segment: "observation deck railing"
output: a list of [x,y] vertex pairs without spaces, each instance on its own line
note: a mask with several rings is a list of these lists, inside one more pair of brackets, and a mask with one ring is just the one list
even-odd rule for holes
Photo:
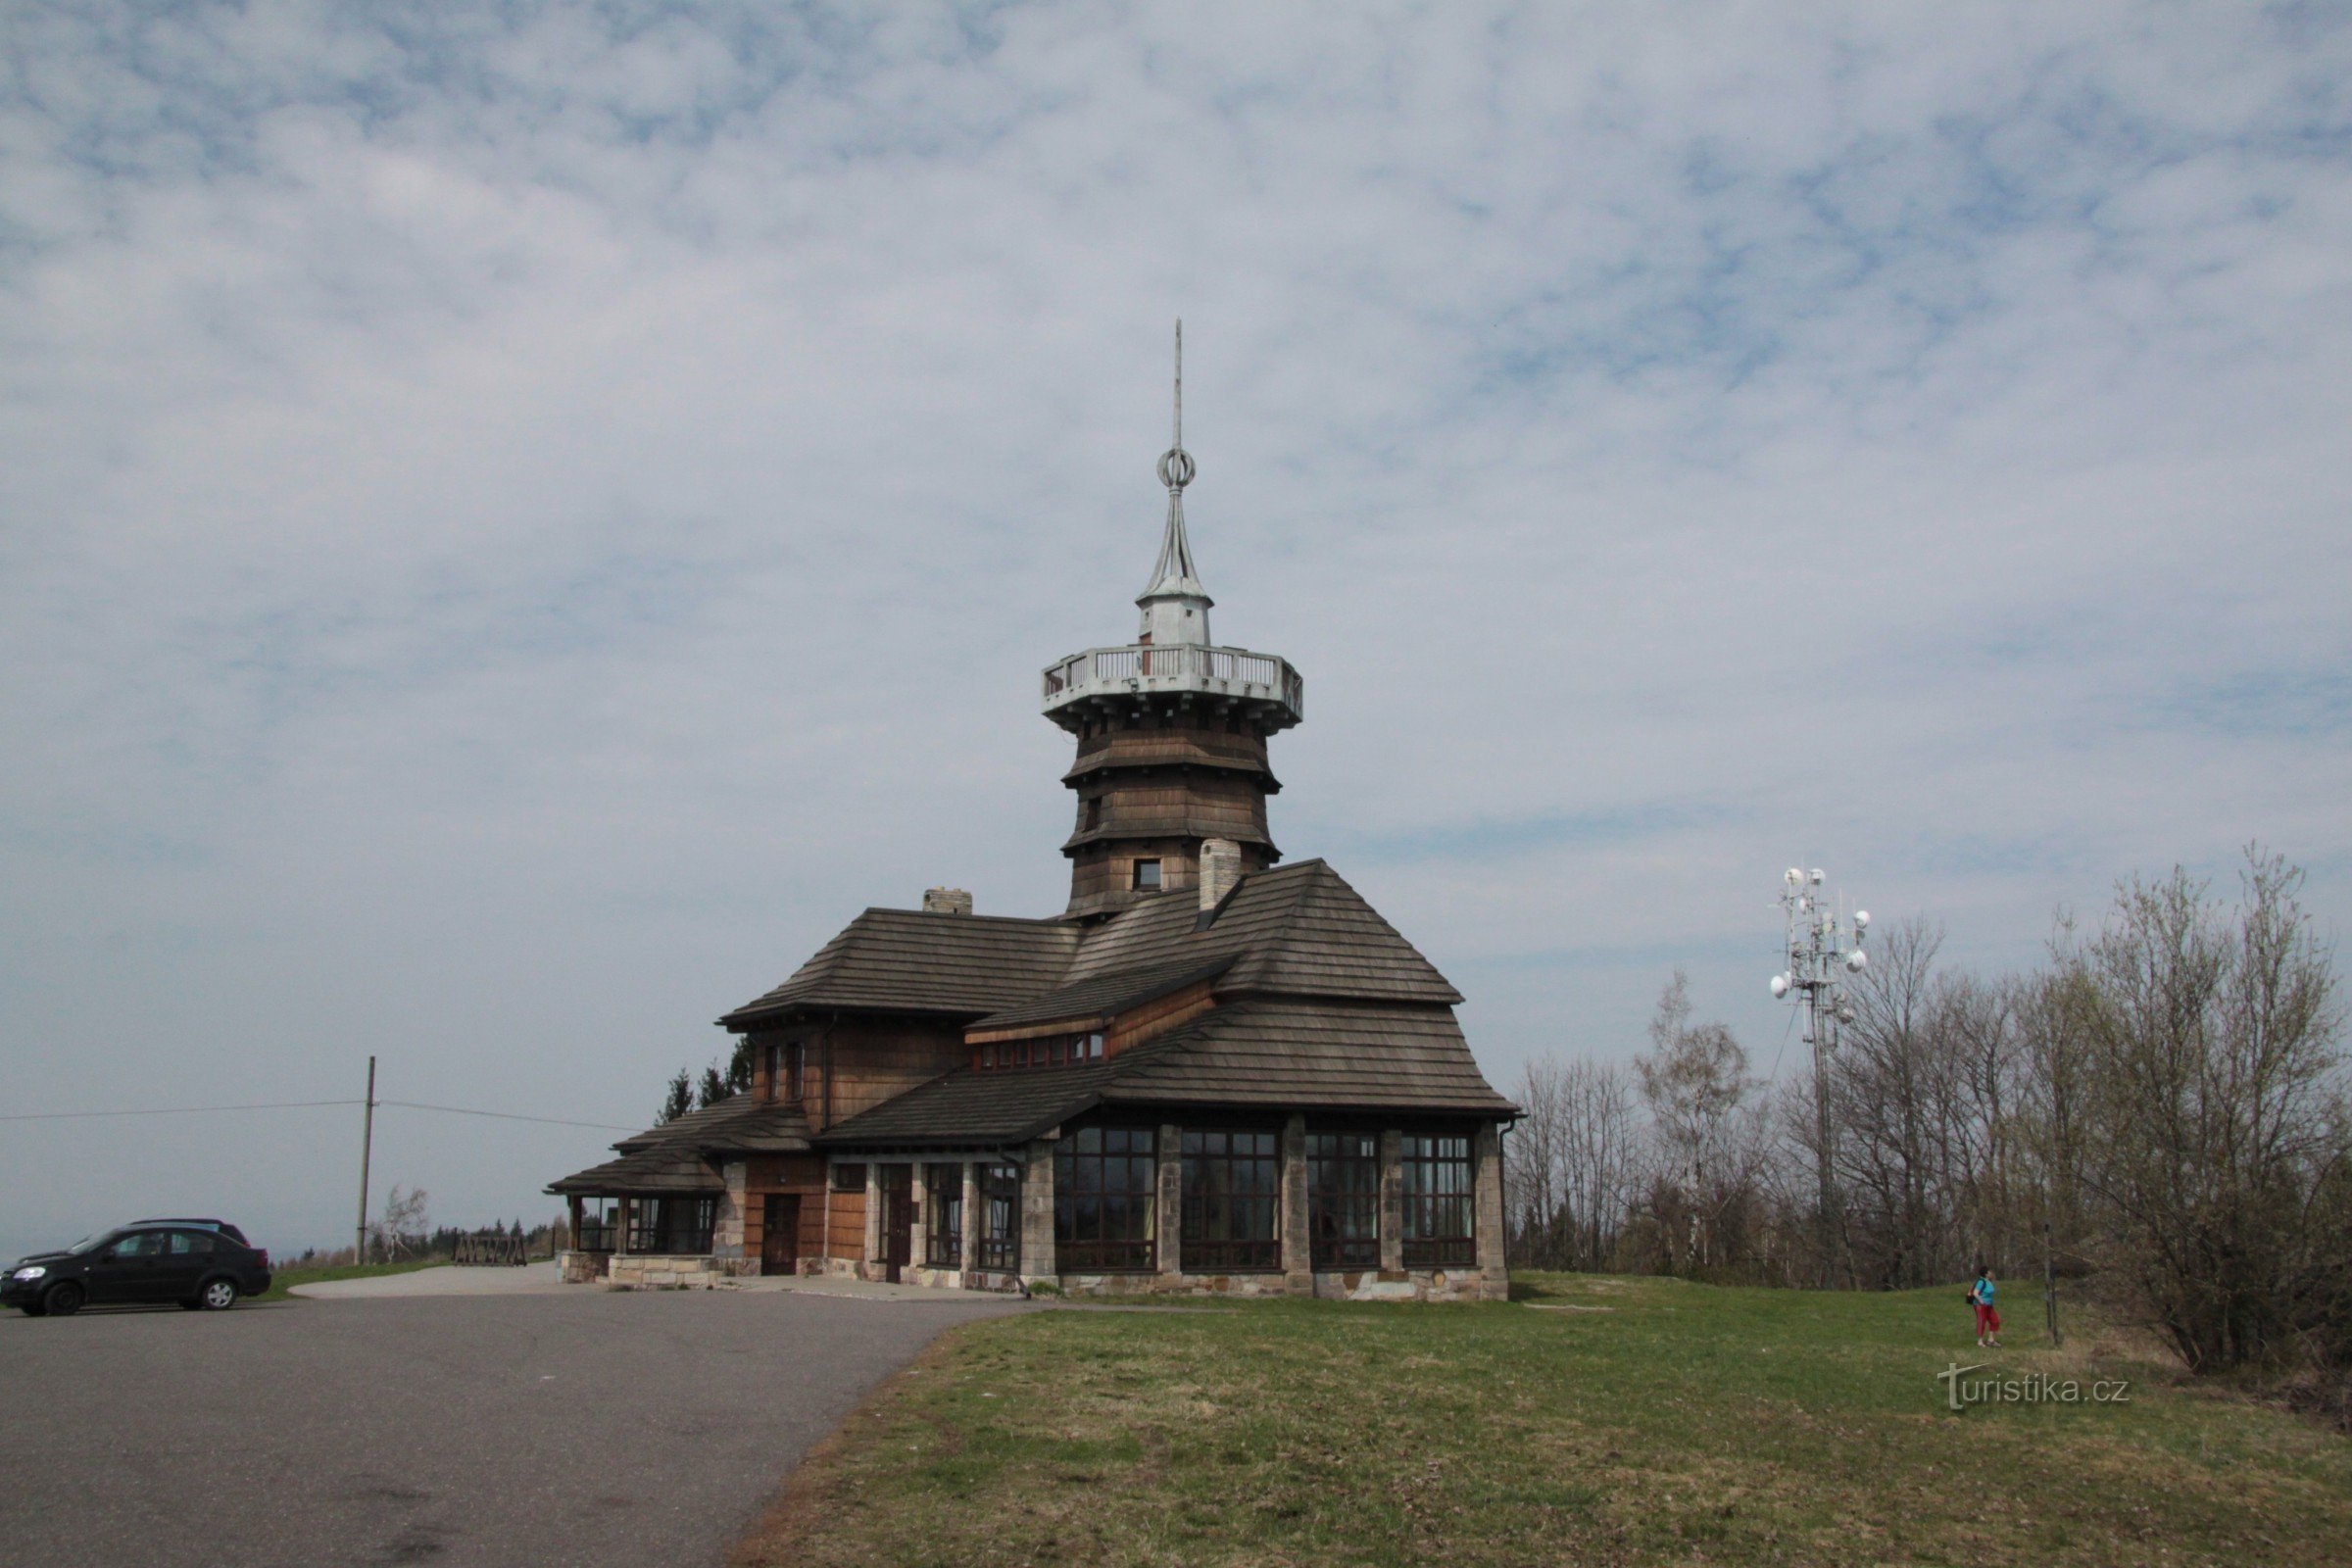
[[1281,705],[1294,722],[1302,717],[1303,681],[1286,659],[1240,649],[1192,644],[1141,645],[1091,649],[1056,662],[1043,672],[1043,704],[1047,712],[1085,699],[1133,693],[1200,693]]

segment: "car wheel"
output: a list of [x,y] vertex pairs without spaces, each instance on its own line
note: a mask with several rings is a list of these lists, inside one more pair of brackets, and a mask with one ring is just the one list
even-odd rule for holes
[[233,1281],[223,1278],[217,1278],[204,1283],[197,1301],[202,1310],[222,1310],[233,1306],[238,1298],[238,1289]]
[[61,1281],[51,1286],[44,1296],[41,1304],[46,1314],[53,1315],[71,1315],[84,1303],[85,1292],[80,1285],[72,1281]]

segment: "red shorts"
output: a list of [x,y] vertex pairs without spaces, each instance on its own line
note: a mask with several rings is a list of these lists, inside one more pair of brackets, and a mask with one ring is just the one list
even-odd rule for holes
[[1997,1312],[1991,1305],[1977,1303],[1975,1307],[1978,1334],[1980,1338],[1998,1332],[2000,1324]]

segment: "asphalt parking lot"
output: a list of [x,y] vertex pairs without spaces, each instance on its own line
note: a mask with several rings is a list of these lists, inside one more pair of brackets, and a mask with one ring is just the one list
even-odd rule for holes
[[577,1291],[576,1295],[247,1302],[224,1314],[145,1308],[90,1309],[66,1320],[0,1313],[0,1539],[6,1560],[50,1565],[248,1564],[677,1565],[719,1562],[801,1454],[947,1326],[1019,1309],[999,1299],[873,1300],[788,1294]]

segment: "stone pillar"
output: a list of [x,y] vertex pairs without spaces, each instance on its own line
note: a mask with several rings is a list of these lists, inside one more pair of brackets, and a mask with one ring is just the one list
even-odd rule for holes
[[635,1198],[623,1195],[618,1201],[612,1250],[616,1256],[626,1253],[635,1216]]
[[982,1220],[977,1162],[966,1160],[961,1166],[962,1195],[960,1250],[960,1264],[966,1286],[978,1284]]
[[1380,1136],[1380,1178],[1379,1185],[1380,1265],[1383,1273],[1396,1274],[1403,1271],[1403,1178],[1401,1156],[1402,1135],[1398,1129],[1385,1129]]
[[1507,1258],[1500,1124],[1482,1124],[1473,1140],[1474,1220],[1475,1253],[1483,1279],[1482,1295],[1492,1299],[1507,1299]]
[[734,1160],[723,1165],[724,1189],[718,1201],[712,1231],[711,1251],[714,1256],[739,1258],[745,1254],[748,1200],[748,1166],[746,1161]]
[[911,1162],[909,1196],[913,1208],[909,1232],[909,1268],[928,1267],[928,1167],[921,1159]]
[[568,1238],[568,1250],[582,1250],[581,1240],[583,1201],[579,1196],[574,1195],[567,1197]]
[[[833,1254],[834,1237],[831,1219],[835,1186],[831,1160],[821,1164],[822,1198],[820,1208],[820,1239],[816,1273],[825,1273]],[[803,1262],[803,1271],[807,1272],[807,1263]]]
[[866,1196],[862,1251],[858,1263],[858,1274],[859,1278],[877,1277],[869,1273],[875,1261],[881,1257],[883,1229],[882,1197],[878,1163],[870,1160],[866,1164]]
[[1027,1146],[1021,1179],[1021,1243],[1020,1273],[1025,1282],[1056,1283],[1054,1142],[1041,1139]]
[[1164,1284],[1175,1285],[1182,1275],[1182,1130],[1174,1124],[1161,1124],[1157,1130],[1156,1203],[1157,1257],[1158,1271]]
[[1312,1295],[1311,1245],[1307,1200],[1307,1168],[1304,1115],[1295,1114],[1288,1118],[1281,1136],[1281,1198],[1278,1222],[1286,1292],[1298,1295]]

